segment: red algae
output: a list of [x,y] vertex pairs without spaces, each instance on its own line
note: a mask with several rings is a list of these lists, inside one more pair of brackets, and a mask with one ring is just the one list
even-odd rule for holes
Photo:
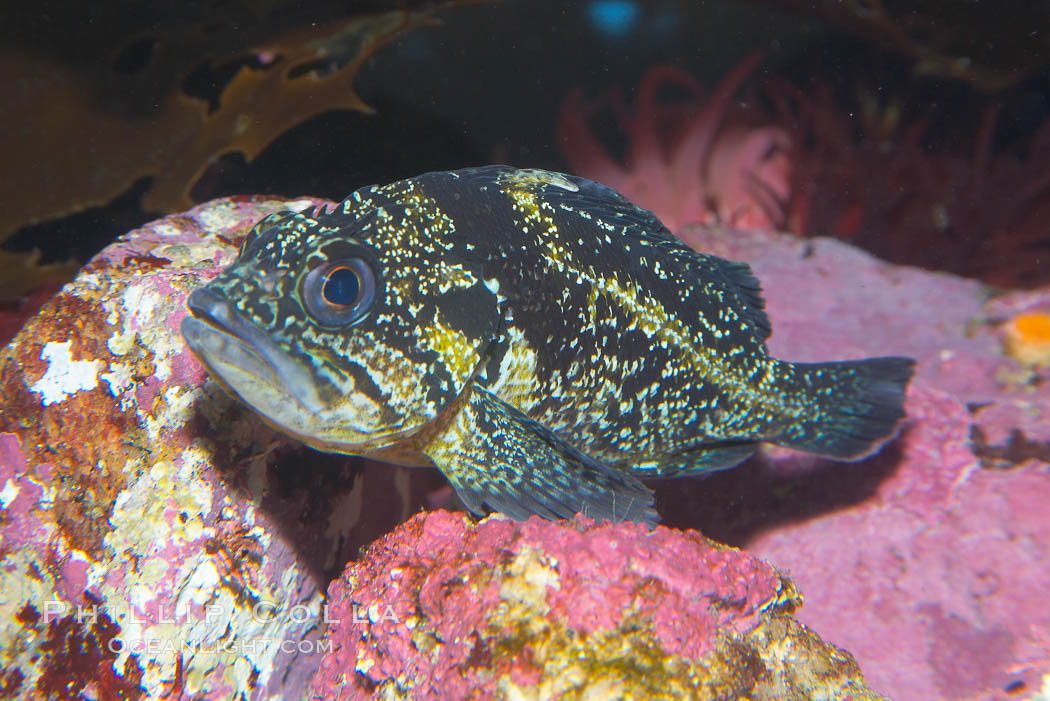
[[[671,66],[657,66],[646,73],[637,89],[638,99],[633,111],[628,110],[619,92],[587,104],[579,92],[571,94],[562,108],[559,126],[559,137],[563,152],[573,172],[616,189],[641,207],[652,210],[671,231],[679,232],[684,225],[717,223],[746,228],[784,225],[791,180],[790,139],[786,130],[757,122],[755,113],[732,103],[733,95],[756,68],[762,56],[756,53],[736,67],[709,95],[691,75]],[[606,109],[614,115],[629,145],[626,160],[618,163],[592,133],[588,119]],[[662,99],[663,88],[668,84],[687,93],[690,98],[683,104]]]

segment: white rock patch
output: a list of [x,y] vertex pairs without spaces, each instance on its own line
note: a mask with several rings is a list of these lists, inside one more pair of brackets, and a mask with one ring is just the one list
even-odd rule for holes
[[9,479],[5,483],[2,489],[0,489],[0,506],[6,509],[9,505],[18,495],[20,491],[20,488],[13,480]]
[[63,343],[49,342],[45,345],[41,354],[41,358],[48,361],[49,367],[42,378],[31,386],[31,390],[43,395],[43,404],[47,406],[62,401],[76,392],[93,389],[98,385],[98,375],[105,363],[99,360],[83,361],[73,361],[70,350],[71,342],[67,341]]

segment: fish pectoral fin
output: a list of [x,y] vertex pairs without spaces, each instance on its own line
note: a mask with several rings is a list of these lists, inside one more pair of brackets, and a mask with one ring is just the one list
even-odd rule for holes
[[597,520],[642,522],[652,525],[658,520],[652,491],[634,477],[587,457],[550,431],[489,392],[475,386],[444,430],[429,441],[424,451],[446,476],[467,508],[480,515],[488,508],[522,521],[534,514],[548,519],[569,518],[578,512]]
[[631,465],[632,473],[645,477],[701,476],[705,474],[732,468],[750,457],[758,449],[758,443],[749,441],[706,444],[702,445],[686,451]]

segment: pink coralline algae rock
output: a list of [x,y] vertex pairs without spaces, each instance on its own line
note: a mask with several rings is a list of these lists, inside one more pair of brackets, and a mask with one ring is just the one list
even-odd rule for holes
[[750,263],[763,284],[774,331],[769,350],[778,357],[806,361],[898,354],[918,358],[917,377],[909,391],[907,420],[900,439],[872,458],[853,464],[834,463],[772,447],[738,469],[700,480],[658,486],[657,505],[667,525],[696,528],[712,538],[744,548],[789,573],[808,599],[797,618],[856,656],[871,687],[896,699],[989,699],[1030,697],[1050,670],[1050,608],[1045,604],[1050,567],[1050,385],[1043,370],[1025,368],[1003,352],[1002,326],[1018,312],[1050,308],[1050,290],[992,296],[981,284],[952,276],[886,264],[841,242],[825,239],[801,240],[787,235],[695,228],[689,233],[703,250]]
[[[900,457],[859,507],[820,514],[756,534],[746,547],[792,572],[810,596],[804,620],[858,656],[875,687],[895,698],[995,698],[1011,689],[1038,688],[1040,677],[1050,669],[1050,609],[1045,605],[1050,558],[1050,471],[1043,457],[1003,469],[995,466],[982,467],[970,439],[971,425],[981,422],[964,404],[946,393],[920,388],[910,396],[908,410],[913,422],[899,449]],[[834,495],[834,486],[828,484],[824,498]]]
[[233,260],[240,238],[254,222],[276,209],[314,206],[319,200],[220,200],[150,224],[123,237],[95,258],[0,353],[0,698],[124,699],[143,698],[294,698],[300,696],[318,664],[323,588],[358,549],[409,516],[423,500],[422,481],[399,468],[314,454],[273,432],[216,386],[186,348],[178,331],[186,294]]
[[745,553],[713,543],[696,533],[628,524],[598,524],[582,518],[569,522],[547,522],[534,517],[523,524],[492,516],[476,525],[464,515],[438,511],[416,516],[376,543],[329,588],[327,642],[332,646],[312,684],[313,697],[327,699],[400,698],[433,699],[493,698],[750,699],[821,698],[881,699],[867,688],[850,654],[825,643],[790,616],[802,601],[791,583],[769,565]]

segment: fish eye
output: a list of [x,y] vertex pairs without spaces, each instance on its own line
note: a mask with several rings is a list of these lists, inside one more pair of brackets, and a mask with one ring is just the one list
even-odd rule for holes
[[356,322],[368,312],[376,296],[376,276],[372,267],[366,260],[359,258],[348,258],[327,262],[311,270],[303,280],[302,297],[307,312],[319,322],[328,326],[341,326]]

